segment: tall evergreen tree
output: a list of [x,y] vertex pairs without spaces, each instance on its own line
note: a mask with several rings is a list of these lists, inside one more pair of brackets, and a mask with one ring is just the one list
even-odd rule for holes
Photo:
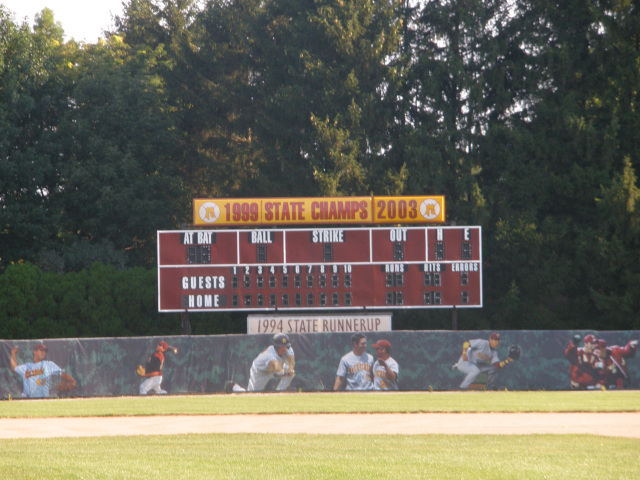
[[134,0],[129,3],[124,16],[116,20],[117,32],[123,36],[125,43],[137,49],[150,48],[164,50],[164,55],[158,58],[156,71],[163,77],[168,93],[167,102],[179,121],[180,149],[175,160],[192,198],[213,196],[250,195],[246,182],[257,174],[257,164],[262,157],[255,144],[252,130],[256,109],[250,86],[255,79],[253,63],[260,60],[253,58],[250,49],[254,39],[255,17],[260,14],[260,2],[252,0],[240,0],[228,2],[210,2],[200,11],[192,1],[152,0]]
[[[67,259],[76,258],[74,267],[89,267],[94,259],[123,265],[154,265],[156,247],[155,236],[158,229],[173,228],[188,215],[188,201],[182,194],[182,189],[172,155],[176,149],[175,132],[171,116],[166,107],[166,94],[162,80],[151,71],[159,53],[150,49],[133,51],[117,36],[112,36],[107,43],[86,47],[74,66],[77,75],[70,97],[71,105],[59,124],[60,150],[57,154],[62,160],[60,168],[62,191],[55,205],[59,216],[61,251]],[[79,263],[77,254],[86,249],[88,244],[95,253]],[[112,251],[128,254],[124,259],[113,258]]]
[[40,13],[35,15],[34,31],[45,35],[49,39],[54,40],[59,43],[63,43],[64,30],[61,23],[54,19],[54,12],[48,8],[44,8]]
[[403,140],[409,176],[408,191],[415,193],[445,194],[448,204],[448,219],[468,222],[478,215],[482,204],[475,176],[479,172],[472,156],[478,139],[486,125],[482,70],[489,57],[487,41],[490,21],[494,19],[497,2],[492,2],[450,0],[445,2],[427,1],[421,4],[412,31],[414,56],[408,79],[408,91],[412,94],[407,115],[413,128]]
[[603,187],[601,196],[598,200],[600,227],[595,241],[591,244],[592,266],[587,279],[593,300],[603,324],[622,329],[640,329],[640,263],[637,261],[640,253],[640,191],[637,176],[628,157],[621,173],[616,174],[610,187]]
[[67,109],[68,96],[72,86],[69,78],[64,75],[65,65],[69,62],[68,50],[60,45],[60,33],[51,28],[52,18],[38,23],[34,34],[25,23],[18,27],[4,9],[0,8],[0,269],[4,268],[8,263],[24,259],[35,260],[42,245],[55,238],[56,226],[50,208],[51,199],[60,189],[59,167],[61,162],[57,155],[56,132],[61,117]]
[[384,154],[391,146],[389,135],[394,119],[394,105],[398,78],[394,72],[400,48],[402,25],[397,16],[399,3],[391,1],[302,1],[274,0],[266,3],[264,20],[255,45],[258,57],[263,58],[257,88],[263,105],[258,118],[257,131],[264,146],[266,160],[258,189],[266,193],[278,189],[297,194],[319,194],[332,195],[369,193],[378,183],[378,176],[389,168],[385,163]]
[[0,73],[1,128],[0,180],[2,264],[28,259],[52,270],[82,269],[97,261],[121,265],[152,264],[155,259],[155,233],[158,228],[170,228],[183,219],[188,209],[177,178],[171,170],[175,164],[166,162],[174,149],[173,130],[160,77],[151,73],[150,66],[156,63],[158,54],[152,50],[130,51],[116,35],[106,44],[80,46],[74,42],[63,43],[63,30],[46,8],[37,18],[33,32],[25,25],[19,28],[9,21],[2,21],[2,69]]
[[[621,112],[630,112],[634,96],[629,88],[629,71],[622,75],[620,65],[629,65],[616,54],[621,51],[633,51],[634,36],[630,32],[626,39],[620,38],[620,26],[632,24],[633,9],[620,3],[598,2],[550,2],[542,1],[521,2],[515,18],[521,26],[523,53],[534,56],[538,75],[526,113],[504,126],[491,127],[483,143],[483,190],[496,221],[488,245],[493,271],[487,276],[498,308],[492,313],[498,317],[508,309],[520,312],[524,322],[556,328],[576,322],[594,327],[602,326],[602,318],[595,306],[604,302],[595,292],[609,291],[603,285],[619,285],[611,270],[595,268],[594,261],[602,250],[597,243],[615,241],[608,233],[602,238],[602,218],[596,201],[603,188],[609,192],[615,175],[621,171],[630,132],[619,120]],[[627,243],[622,250],[632,256],[634,247]],[[628,126],[638,119],[624,114]]]

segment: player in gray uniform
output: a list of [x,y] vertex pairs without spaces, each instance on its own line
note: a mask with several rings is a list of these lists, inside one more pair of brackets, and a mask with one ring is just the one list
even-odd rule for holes
[[[43,344],[37,344],[33,350],[33,361],[18,366],[16,355],[19,347],[13,347],[11,351],[10,365],[11,371],[21,376],[23,383],[23,391],[22,396],[26,398],[46,398],[50,396],[51,387],[55,387],[58,392],[68,392],[76,388],[76,381],[68,374],[61,369],[58,365],[51,361],[46,360],[48,348]],[[60,382],[56,385],[52,385],[52,378],[60,376]]]
[[389,341],[382,339],[372,345],[376,350],[376,360],[373,365],[373,390],[398,390],[398,382],[399,367],[397,362],[390,356],[391,346]]
[[231,391],[235,392],[254,391],[263,391],[271,379],[278,376],[280,380],[276,388],[277,391],[284,391],[289,387],[295,375],[295,356],[288,335],[280,333],[273,336],[272,344],[255,358],[250,369],[250,377],[247,390],[232,382]]
[[263,391],[270,379],[276,376],[281,378],[275,390],[280,391],[286,390],[290,385],[295,374],[294,368],[295,364],[294,352],[290,343],[288,335],[282,333],[274,335],[272,345],[259,354],[253,362],[250,371],[250,376],[247,391]]
[[346,379],[346,385],[345,390],[373,390],[372,376],[373,356],[365,352],[367,344],[367,340],[365,335],[361,333],[356,333],[351,338],[353,350],[342,357],[339,363],[336,379],[334,385],[334,390],[341,390]]
[[500,362],[496,349],[499,344],[501,339],[499,333],[492,333],[488,340],[484,339],[475,339],[464,342],[462,354],[454,367],[466,375],[464,379],[460,385],[460,389],[466,390],[481,373],[487,373],[486,389],[495,389],[497,377],[497,370],[507,365],[512,360],[509,358]]

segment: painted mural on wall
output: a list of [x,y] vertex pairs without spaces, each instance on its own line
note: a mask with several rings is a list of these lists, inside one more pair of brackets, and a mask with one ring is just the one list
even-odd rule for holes
[[636,355],[640,331],[394,331],[368,334],[355,339],[351,333],[195,336],[117,338],[17,340],[0,340],[0,398],[122,396],[146,394],[188,394],[279,390],[300,391],[359,390],[443,391],[467,389],[550,390],[586,389],[640,389],[640,356]]

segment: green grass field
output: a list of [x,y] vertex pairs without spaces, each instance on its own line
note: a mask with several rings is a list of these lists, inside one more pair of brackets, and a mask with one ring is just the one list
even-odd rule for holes
[[[0,479],[134,479],[163,478],[199,480],[219,478],[236,479],[581,479],[598,476],[608,479],[640,479],[640,440],[590,435],[461,435],[385,435],[365,433],[361,435],[316,435],[210,434],[163,436],[151,431],[149,436],[43,439],[0,440]],[[388,394],[366,393],[349,394],[241,395],[184,396],[0,402],[0,418],[76,416],[233,414],[237,413],[410,412],[589,412],[640,411],[640,391],[597,392],[530,392],[406,393]]]
[[123,397],[52,400],[16,400],[0,402],[0,418],[18,417],[113,416],[144,415],[200,415],[268,413],[272,414],[303,413],[391,413],[482,412],[625,412],[640,411],[640,391],[518,392],[459,392],[337,393],[268,394],[246,394],[187,396]]

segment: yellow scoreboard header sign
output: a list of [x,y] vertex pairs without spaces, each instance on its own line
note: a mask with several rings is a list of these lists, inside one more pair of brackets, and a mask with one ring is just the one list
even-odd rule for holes
[[193,226],[226,226],[328,224],[403,224],[445,223],[445,196],[390,196],[388,197],[337,197],[291,198],[209,199],[194,199],[193,204]]

